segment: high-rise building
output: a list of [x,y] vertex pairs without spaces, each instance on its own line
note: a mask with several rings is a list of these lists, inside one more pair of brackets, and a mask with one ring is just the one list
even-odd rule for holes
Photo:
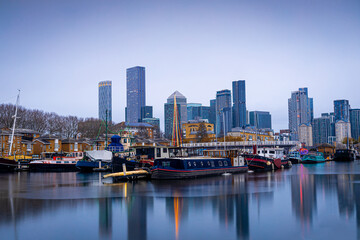
[[207,119],[209,123],[210,115],[210,107],[208,106],[202,106],[201,109],[200,116],[201,114],[201,119]]
[[331,136],[331,132],[330,117],[323,115],[319,118],[314,118],[313,123],[313,141],[315,146],[318,145],[325,143],[329,143],[329,137]]
[[359,140],[360,138],[360,109],[351,109],[350,112],[350,117],[351,131],[351,135],[355,140]]
[[[102,81],[98,83],[99,93],[99,119],[104,120],[105,122],[106,118],[110,123],[112,120],[112,91],[111,85],[112,87],[112,82],[110,81]],[[106,113],[107,111],[107,115],[106,117]]]
[[213,99],[211,100],[210,101],[209,118],[209,123],[215,124],[214,125],[214,132],[216,132],[216,99]]
[[236,81],[232,81],[233,98],[233,126],[234,128],[239,127],[245,127],[246,125],[246,97],[245,84],[245,80],[240,80]]
[[168,97],[167,101],[168,102],[164,104],[164,111],[165,137],[170,139],[172,137],[174,114],[174,98],[176,98],[177,107],[180,121],[179,122],[179,127],[183,125],[182,124],[187,122],[187,101],[186,97],[181,94],[180,92],[176,91]]
[[350,108],[349,101],[347,100],[335,100],[334,103],[334,110],[335,122],[339,121],[340,120],[347,122],[349,122],[350,118],[350,116],[349,112]]
[[220,90],[222,91],[217,91],[216,98],[216,136],[218,137],[226,135],[231,129],[232,127],[232,121],[231,100],[231,91],[229,90]]
[[347,122],[342,120],[338,120],[335,124],[336,140],[337,143],[343,143],[344,139],[347,138],[351,138],[351,129],[350,122]]
[[202,105],[198,103],[188,103],[187,106],[187,121],[192,120],[196,120],[201,119],[201,111]]
[[135,66],[137,67],[129,68],[127,70],[127,97],[126,118],[126,122],[133,123],[140,122],[142,118],[141,113],[142,108],[146,106],[145,91],[145,67]]
[[313,115],[313,99],[308,97],[308,88],[299,88],[299,90],[292,92],[291,97],[288,101],[289,128],[290,132],[290,136],[291,140],[299,140],[299,136],[298,133],[300,124],[311,124]]
[[270,129],[272,128],[271,121],[271,115],[269,112],[263,111],[250,111],[249,114],[250,122],[250,126],[254,126],[257,129]]
[[145,106],[141,108],[141,122],[143,122],[143,119],[146,118],[153,118],[153,107],[151,106]]
[[313,140],[312,125],[310,124],[301,124],[299,127],[299,140],[301,143],[305,143],[306,146],[313,146]]

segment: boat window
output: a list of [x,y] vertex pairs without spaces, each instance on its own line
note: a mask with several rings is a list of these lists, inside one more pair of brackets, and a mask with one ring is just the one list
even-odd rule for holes
[[191,162],[189,160],[188,165],[190,168],[191,166]]
[[157,157],[161,157],[161,155],[160,148],[157,148],[156,151],[156,155]]
[[61,161],[56,161],[56,163],[61,163]]
[[208,162],[207,160],[207,165],[210,166],[211,165],[209,160]]
[[194,160],[193,164],[195,168],[196,166],[196,162]]
[[163,148],[163,153],[167,153],[167,148]]
[[224,166],[228,166],[228,162],[226,161],[224,161]]
[[223,165],[222,161],[218,161],[219,166],[223,166]]
[[170,166],[170,162],[168,161],[163,161],[162,164],[163,167],[169,167]]
[[215,165],[214,161],[211,161],[211,167],[215,167]]
[[274,151],[269,151],[270,154],[274,154],[276,152]]
[[204,165],[202,160],[200,163],[201,163],[201,167],[205,166]]

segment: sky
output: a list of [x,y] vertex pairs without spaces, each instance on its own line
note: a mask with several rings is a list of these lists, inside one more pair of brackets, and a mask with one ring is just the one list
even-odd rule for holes
[[333,101],[337,99],[348,99],[352,108],[360,108],[360,0],[248,0],[183,0],[179,1],[163,0],[129,0],[125,1],[99,0],[0,0],[0,103],[16,103],[17,89],[21,89],[21,105],[30,109],[39,109],[65,116],[70,115],[81,117],[98,117],[98,82],[106,80],[112,80],[112,102],[113,120],[117,123],[125,120],[126,94],[126,69],[135,66],[144,66],[146,70],[146,104],[154,107],[154,117],[160,118],[162,129],[164,116],[164,102],[176,89],[187,98],[188,103],[201,103],[207,107],[216,96],[216,91],[232,88],[232,81],[246,80],[246,100],[247,110],[269,111],[272,116],[272,124],[275,131],[288,128],[288,100],[292,91],[308,86],[309,96],[314,99],[314,116],[319,118],[321,113],[333,111]]

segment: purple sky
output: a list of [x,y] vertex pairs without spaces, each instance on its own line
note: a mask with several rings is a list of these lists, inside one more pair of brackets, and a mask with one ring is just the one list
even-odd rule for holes
[[79,0],[73,1],[1,0],[0,5],[0,103],[15,103],[18,88],[22,90],[21,103],[24,107],[80,117],[98,117],[98,81],[109,80],[113,81],[113,121],[118,122],[123,121],[126,102],[126,68],[139,65],[146,68],[147,105],[154,106],[154,116],[160,118],[163,127],[163,110],[167,97],[177,90],[187,97],[189,103],[201,103],[209,106],[209,100],[215,98],[216,90],[231,89],[231,81],[246,79],[247,109],[268,111],[272,114],[273,128],[277,130],[288,128],[288,111],[287,100],[293,91],[301,87],[309,87],[309,96],[314,98],[314,116],[319,117],[321,113],[333,111],[333,99],[348,99],[352,108],[360,108],[360,1],[328,0],[221,1],[204,0],[160,1],[147,0],[141,1],[103,1]]

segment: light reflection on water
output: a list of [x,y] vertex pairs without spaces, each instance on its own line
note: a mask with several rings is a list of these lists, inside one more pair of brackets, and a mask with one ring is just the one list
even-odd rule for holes
[[359,162],[347,163],[338,163],[332,162],[318,165],[295,165],[292,169],[268,173],[253,173],[197,179],[169,181],[143,181],[113,184],[103,183],[100,173],[87,174],[77,173],[17,173],[0,175],[0,239],[200,239],[341,239],[357,239],[360,225],[360,166]]

